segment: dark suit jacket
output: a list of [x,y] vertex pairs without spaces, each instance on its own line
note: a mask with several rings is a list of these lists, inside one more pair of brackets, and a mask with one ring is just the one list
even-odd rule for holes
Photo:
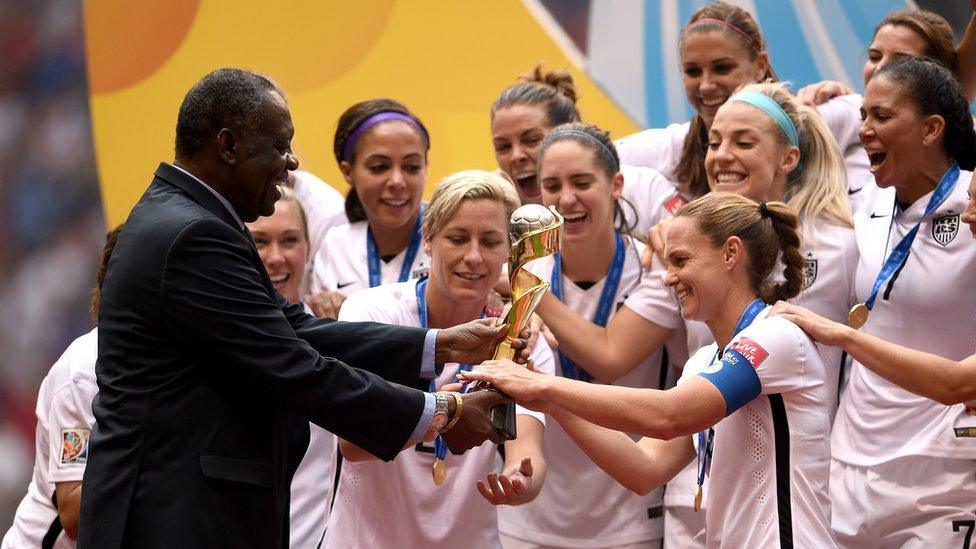
[[101,296],[97,370],[99,393],[92,407],[97,421],[84,480],[79,548],[285,547],[288,543],[289,484],[307,445],[309,420],[386,460],[394,458],[417,425],[425,402],[417,388],[425,330],[368,323],[343,323],[313,318],[275,292],[250,236],[211,192],[176,168],[161,163],[150,186],[130,214],[110,260]]

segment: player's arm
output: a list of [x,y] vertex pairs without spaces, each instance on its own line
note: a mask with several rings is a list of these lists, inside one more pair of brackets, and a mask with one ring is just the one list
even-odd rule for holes
[[975,13],[971,16],[962,38],[957,48],[957,55],[958,59],[957,70],[957,77],[962,87],[964,94],[969,101],[973,101],[976,96],[976,0],[970,0]]
[[559,349],[601,383],[611,383],[629,372],[663,345],[673,330],[649,321],[625,306],[620,308],[610,321],[607,327],[602,327],[582,317],[547,292],[537,311],[559,343]]
[[82,481],[68,481],[55,483],[56,493],[56,500],[59,519],[66,534],[73,540],[77,539],[82,489]]
[[[666,391],[651,389],[593,384],[565,378],[539,374],[505,360],[485,362],[473,371],[461,373],[462,379],[487,381],[519,402],[540,401],[565,410],[588,421],[613,430],[667,440],[697,432],[714,425],[738,406],[727,406],[725,397],[718,387],[701,376],[692,376],[677,387]],[[755,393],[749,400],[759,394],[757,379]]]
[[796,324],[817,341],[827,345],[840,347],[860,363],[878,375],[912,392],[947,405],[976,400],[976,356],[971,356],[959,362],[898,345],[822,317],[805,308],[783,302],[779,302],[770,314],[779,315]]
[[546,464],[542,447],[545,425],[538,419],[528,414],[517,414],[516,419],[518,438],[505,442],[505,460],[501,474],[489,474],[486,480],[477,482],[477,489],[485,499],[496,505],[520,505],[533,500],[542,488],[546,474]]
[[695,456],[691,437],[683,436],[668,440],[642,438],[636,442],[624,433],[604,428],[588,422],[557,407],[551,414],[592,461],[626,488],[640,495],[645,495],[670,480],[682,470]]

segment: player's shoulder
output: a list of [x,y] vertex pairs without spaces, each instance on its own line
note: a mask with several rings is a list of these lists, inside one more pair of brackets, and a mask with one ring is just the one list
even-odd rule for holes
[[350,240],[365,235],[368,223],[365,221],[356,221],[358,222],[337,225],[330,227],[325,236],[326,243],[332,243],[348,245]]
[[416,289],[417,279],[407,281],[385,284],[361,290],[352,294],[344,301],[340,311],[339,320],[358,321],[374,321],[400,325],[403,321],[402,317],[411,309],[416,309]]

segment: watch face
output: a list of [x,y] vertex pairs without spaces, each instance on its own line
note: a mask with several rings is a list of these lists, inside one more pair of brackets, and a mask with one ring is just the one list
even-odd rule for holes
[[448,417],[446,413],[438,411],[434,413],[431,424],[431,428],[436,431],[442,430],[446,425],[448,421]]

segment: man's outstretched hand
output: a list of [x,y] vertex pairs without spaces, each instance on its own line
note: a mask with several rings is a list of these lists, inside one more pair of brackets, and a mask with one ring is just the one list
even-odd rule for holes
[[450,429],[440,434],[453,454],[461,454],[469,449],[481,445],[486,439],[498,445],[505,441],[505,436],[491,425],[491,408],[511,402],[509,398],[499,392],[492,390],[480,390],[462,394],[463,404],[459,421]]
[[[474,320],[451,328],[443,329],[438,332],[435,350],[435,361],[439,363],[454,363],[477,364],[492,358],[495,347],[505,339],[508,325],[495,318]],[[527,342],[531,333],[527,327],[511,345],[516,352],[515,362],[524,363],[528,360]]]

